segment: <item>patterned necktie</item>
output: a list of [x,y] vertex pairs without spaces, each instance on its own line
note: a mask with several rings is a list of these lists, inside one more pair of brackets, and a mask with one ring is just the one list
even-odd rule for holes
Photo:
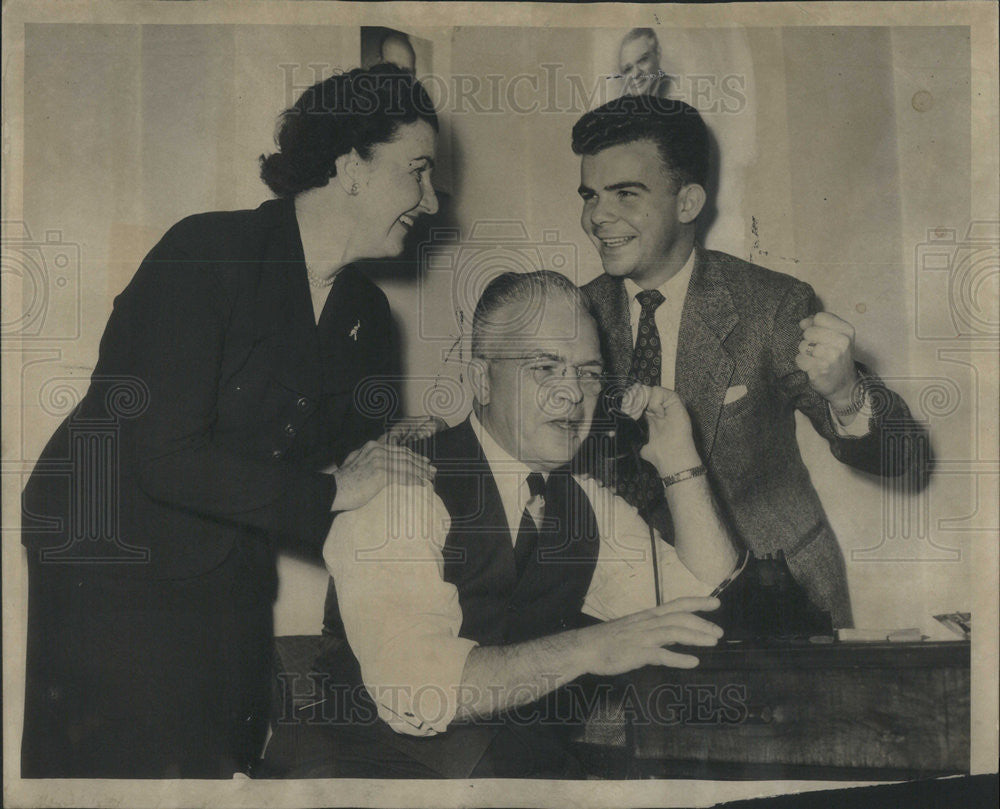
[[[655,311],[664,300],[664,296],[657,290],[644,290],[637,293],[636,298],[641,306],[635,346],[630,372],[630,378],[648,386],[659,386],[661,382],[662,355],[660,339],[655,320]],[[639,509],[645,515],[649,507],[662,497],[661,483],[648,466],[634,461],[631,471],[624,471],[619,481],[619,492],[625,500]]]
[[[519,579],[523,574],[531,557],[535,554],[538,546],[539,534],[537,525],[527,504],[523,512],[514,549],[516,571]],[[527,483],[531,499],[544,497],[546,486],[545,480],[541,473],[533,472],[527,476]]]
[[662,356],[660,338],[655,320],[655,311],[664,302],[664,296],[656,289],[641,291],[635,296],[641,306],[635,347],[631,364],[630,377],[647,386],[660,386],[661,380]]

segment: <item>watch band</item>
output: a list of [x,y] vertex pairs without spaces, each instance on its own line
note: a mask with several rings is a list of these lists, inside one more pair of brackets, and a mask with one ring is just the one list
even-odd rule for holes
[[661,478],[664,489],[676,483],[707,474],[707,469],[703,463],[698,465]]
[[845,418],[856,414],[864,407],[867,397],[867,389],[865,376],[859,373],[852,391],[851,404],[844,408],[838,408],[830,405],[834,415],[840,418]]

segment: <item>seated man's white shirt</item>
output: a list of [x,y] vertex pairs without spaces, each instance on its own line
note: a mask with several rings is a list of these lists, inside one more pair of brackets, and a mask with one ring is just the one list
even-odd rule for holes
[[[359,661],[364,684],[378,707],[379,716],[399,733],[428,736],[443,732],[455,716],[465,661],[476,642],[458,636],[463,621],[457,588],[443,579],[444,566],[442,550],[451,525],[447,510],[431,486],[389,485],[363,507],[336,517],[323,549],[326,565],[335,582],[341,615],[350,646]],[[590,500],[596,516],[600,539],[598,560],[582,611],[603,620],[611,620],[655,605],[649,529],[636,510],[593,479],[576,478]],[[521,482],[529,470],[490,440],[473,416],[473,423],[501,495],[514,543],[526,497]],[[702,583],[682,564],[673,548],[656,538],[663,599],[707,595],[718,582]]]

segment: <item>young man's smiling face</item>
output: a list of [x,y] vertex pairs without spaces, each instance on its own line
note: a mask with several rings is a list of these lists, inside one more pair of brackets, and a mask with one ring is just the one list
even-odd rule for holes
[[645,289],[657,288],[673,274],[667,263],[674,262],[674,271],[687,259],[693,237],[687,226],[693,219],[682,215],[678,184],[668,173],[655,143],[645,139],[608,147],[594,154],[582,156],[580,195],[583,200],[581,225],[599,251],[605,273],[618,277],[628,277]]

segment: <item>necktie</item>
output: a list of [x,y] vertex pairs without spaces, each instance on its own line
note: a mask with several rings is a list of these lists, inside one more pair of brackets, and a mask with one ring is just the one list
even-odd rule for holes
[[641,308],[630,374],[632,378],[647,386],[660,386],[661,380],[662,356],[660,338],[655,321],[655,311],[664,300],[664,296],[657,290],[642,290],[636,296]]
[[[522,576],[531,557],[535,555],[538,545],[539,534],[537,525],[527,504],[521,516],[522,517],[514,549],[516,570],[518,578]],[[533,472],[527,476],[527,483],[531,499],[545,496],[545,481],[541,473]]]
[[[662,356],[660,338],[655,321],[655,311],[664,300],[664,296],[657,290],[644,290],[637,293],[636,298],[641,306],[635,346],[630,373],[631,378],[647,386],[660,386],[661,380]],[[643,512],[661,496],[661,483],[647,466],[641,464],[630,473],[623,476],[619,492],[631,504]]]

